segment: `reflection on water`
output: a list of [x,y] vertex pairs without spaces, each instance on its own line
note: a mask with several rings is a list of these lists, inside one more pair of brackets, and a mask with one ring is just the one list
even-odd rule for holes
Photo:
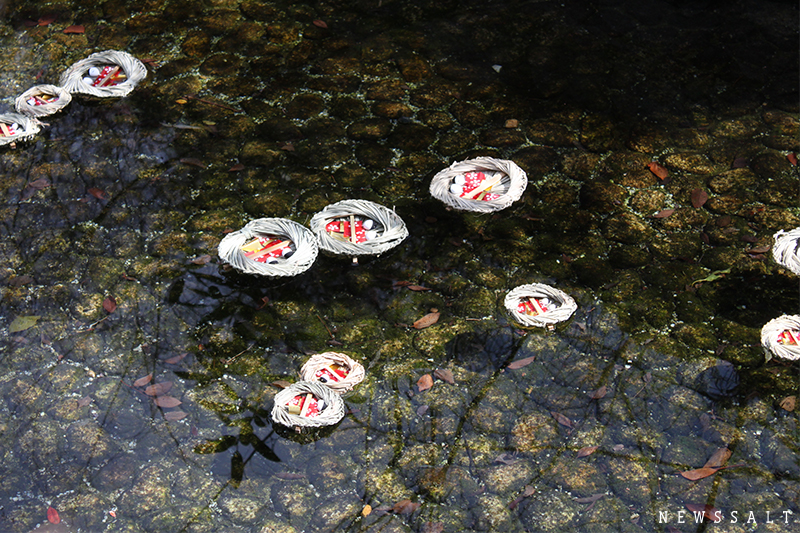
[[[127,99],[109,101],[78,97],[31,141],[0,153],[2,285],[0,359],[0,530],[7,531],[622,531],[790,531],[800,510],[800,466],[797,461],[796,368],[777,360],[765,364],[758,337],[761,323],[797,308],[797,280],[763,252],[775,231],[800,226],[796,197],[798,134],[796,5],[790,2],[718,4],[549,2],[333,2],[305,4],[230,0],[221,2],[105,2],[97,6],[1,1],[3,108],[11,110],[15,96],[34,83],[53,82],[68,65],[99,49],[122,49],[148,61],[150,76]],[[402,246],[378,258],[319,257],[309,272],[275,281],[238,274],[215,257],[220,238],[256,217],[279,216],[305,224],[325,205],[347,198],[365,198],[396,209],[411,233]],[[272,399],[298,372],[311,353],[340,350],[363,362],[368,376],[346,399],[347,416],[333,427],[298,432],[271,421]],[[529,175],[531,182],[520,201],[493,216],[449,211],[427,194],[430,178],[448,163],[480,155],[514,159]],[[580,305],[572,319],[552,330],[527,330],[510,321],[501,304],[508,289],[541,281],[567,291]],[[722,516],[724,525],[697,524],[697,509]],[[436,308],[440,321],[422,330],[409,326]],[[653,160],[667,168],[668,179],[656,178],[648,166]],[[691,203],[697,188],[709,196],[700,208]],[[73,23],[85,25],[85,33],[63,33]]]

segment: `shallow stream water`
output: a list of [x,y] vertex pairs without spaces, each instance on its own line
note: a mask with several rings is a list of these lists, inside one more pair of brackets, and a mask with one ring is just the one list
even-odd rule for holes
[[[32,139],[0,149],[0,532],[298,532],[799,531],[800,518],[796,363],[766,359],[759,340],[762,325],[776,316],[800,312],[798,277],[776,264],[769,251],[775,231],[798,227],[798,8],[795,1],[399,1],[260,2],[256,0],[47,2],[0,1],[0,112],[13,111],[15,97],[34,84],[55,83],[68,66],[98,50],[125,50],[147,63],[148,77],[127,98],[106,100],[78,95]],[[411,235],[391,252],[358,260],[322,254],[303,275],[273,280],[235,272],[216,255],[221,237],[258,217],[285,217],[305,225],[325,205],[347,198],[369,199],[396,210]],[[298,432],[271,421],[273,398],[313,353],[343,351],[364,365],[367,378],[345,397],[347,415],[335,426]],[[514,160],[530,182],[520,201],[493,215],[449,210],[427,192],[432,176],[450,163],[483,155]],[[577,313],[552,330],[521,327],[503,309],[504,294],[520,284],[547,282],[576,298]],[[145,387],[156,384],[182,403],[160,406]],[[419,330],[411,325],[436,308],[439,322]],[[711,463],[715,472],[692,481],[681,475]],[[436,373],[432,387],[420,391],[419,378]],[[647,167],[653,161],[669,172],[662,180]],[[709,196],[699,207],[692,203],[697,189]]]

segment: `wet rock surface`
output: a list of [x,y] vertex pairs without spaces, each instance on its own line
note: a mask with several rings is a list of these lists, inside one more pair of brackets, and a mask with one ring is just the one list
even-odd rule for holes
[[[54,5],[15,0],[0,7],[2,107],[11,112],[16,96],[34,83],[54,83],[69,64],[106,47],[123,49],[146,61],[149,76],[127,99],[76,98],[34,138],[0,152],[0,295],[0,531],[24,532],[60,526],[77,531],[694,531],[677,517],[692,506],[711,505],[726,517],[755,513],[757,530],[784,527],[782,512],[800,513],[795,366],[774,360],[766,364],[759,340],[761,324],[778,315],[797,313],[797,279],[771,259],[772,234],[800,225],[798,202],[797,6],[793,2],[674,3],[354,2],[106,2],[97,8],[66,0]],[[365,198],[396,209],[411,234],[396,250],[358,261],[322,254],[308,272],[289,279],[256,278],[232,271],[215,255],[221,238],[256,217],[287,217],[302,224],[326,205],[345,198]],[[310,353],[344,351],[367,367],[366,379],[345,397],[346,417],[333,427],[297,432],[271,421],[270,410],[283,381],[294,382]],[[529,187],[517,203],[490,216],[449,210],[427,193],[431,177],[452,162],[482,155],[512,159],[528,173]],[[528,282],[552,283],[577,299],[578,312],[552,330],[528,330],[511,321],[501,303],[510,288]],[[732,451],[724,469],[694,482],[680,474],[702,467],[722,447]],[[420,330],[411,325],[436,308],[439,322]],[[47,524],[49,506],[58,511],[62,525]],[[85,33],[63,32],[78,23]]]

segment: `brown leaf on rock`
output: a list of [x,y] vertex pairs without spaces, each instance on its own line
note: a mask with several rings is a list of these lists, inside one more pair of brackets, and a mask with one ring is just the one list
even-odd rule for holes
[[525,358],[513,361],[508,364],[507,368],[513,370],[525,367],[535,361],[535,356],[530,356]]
[[787,159],[791,165],[796,166],[798,163],[798,159],[796,154],[792,152],[791,151],[788,155],[787,153]]
[[433,372],[433,376],[452,385],[455,384],[453,373],[449,370],[445,369],[437,369]]
[[748,255],[749,254],[763,254],[771,250],[771,245],[764,245],[766,246],[761,246],[752,248],[747,250]]
[[144,386],[149,383],[152,379],[153,378],[153,374],[151,373],[141,378],[140,378],[133,382],[133,386],[136,387],[140,387]]
[[237,172],[243,170],[244,170],[245,166],[241,163],[236,163],[227,171],[232,172]]
[[47,15],[39,18],[37,22],[38,26],[46,26],[52,23],[58,18],[54,15]]
[[562,414],[551,410],[551,414],[556,421],[560,424],[568,428],[573,428],[574,424],[569,418]]
[[188,165],[195,166],[199,168],[206,168],[206,166],[200,159],[194,158],[180,158],[180,162]]
[[87,406],[92,403],[92,399],[90,396],[86,396],[77,400],[77,404],[78,408]]
[[39,178],[29,183],[27,187],[31,187],[37,190],[41,190],[51,186],[51,182],[46,178]]
[[588,456],[594,453],[599,447],[600,446],[587,446],[580,449],[577,454],[577,457],[580,458]]
[[608,390],[606,386],[602,386],[596,390],[588,394],[589,398],[594,400],[601,399],[606,396]]
[[397,514],[410,514],[417,510],[422,504],[414,502],[408,499],[404,499],[394,504],[392,508],[392,511]]
[[85,31],[85,27],[82,25],[71,25],[69,26],[63,30],[63,33],[68,34],[83,34]]
[[283,389],[287,388],[292,385],[291,384],[291,383],[285,380],[276,380],[270,383],[272,384],[272,385],[279,388]]
[[328,27],[325,21],[318,19],[317,19],[312,22],[313,25],[324,29],[328,28]]
[[182,402],[176,398],[171,396],[159,396],[154,398],[154,403],[160,407],[169,408],[179,406]]
[[52,507],[48,507],[47,512],[47,518],[50,523],[55,524],[59,524],[61,520],[57,511],[57,510]]
[[685,506],[690,512],[695,513],[702,513],[705,518],[712,521],[718,521],[722,518],[719,510],[708,504],[686,504]]
[[174,383],[167,381],[151,385],[145,388],[144,393],[150,396],[160,396],[166,394],[172,387]]
[[674,214],[675,210],[673,209],[664,209],[654,214],[653,217],[657,219],[666,218]]
[[192,263],[200,265],[204,265],[211,261],[212,257],[208,254],[204,254],[193,259]]
[[179,411],[175,411],[165,412],[163,416],[166,420],[171,421],[177,421],[182,419],[189,415],[186,412],[178,410]]
[[367,504],[363,507],[361,514],[364,517],[368,516],[372,511],[372,509],[371,505]]
[[791,412],[796,408],[796,396],[787,396],[779,402],[779,406],[785,410]]
[[87,190],[88,193],[96,198],[102,200],[107,198],[106,193],[102,190],[98,188],[94,187],[92,187],[88,189]]
[[418,379],[417,385],[420,392],[430,389],[433,385],[433,377],[429,374],[425,374]]
[[408,289],[414,291],[429,291],[432,289],[423,286],[411,284],[407,286]]
[[668,171],[665,167],[658,163],[654,161],[651,162],[646,165],[652,173],[659,179],[662,180],[666,179],[668,175]]
[[444,524],[441,522],[425,522],[422,527],[421,533],[443,533],[444,529]]
[[428,327],[438,322],[440,316],[440,312],[431,312],[419,319],[412,324],[415,329],[423,329]]
[[171,364],[176,364],[179,362],[189,354],[185,353],[184,353],[164,360],[164,363]]
[[697,188],[691,191],[691,202],[694,208],[698,208],[702,207],[708,200],[708,196],[707,192],[699,188]]
[[681,472],[680,471],[680,475],[686,479],[693,481],[703,479],[710,476],[714,475],[720,468],[702,467],[702,468]]
[[723,447],[716,450],[704,465],[704,468],[716,468],[718,469],[724,466],[732,454],[731,450],[726,447]]
[[112,313],[116,310],[117,306],[116,300],[113,296],[109,296],[104,299],[102,306],[104,310],[108,313]]

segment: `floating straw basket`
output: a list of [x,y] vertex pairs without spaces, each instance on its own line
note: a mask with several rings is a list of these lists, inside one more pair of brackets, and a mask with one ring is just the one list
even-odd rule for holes
[[506,295],[504,303],[505,307],[516,320],[526,326],[551,327],[557,323],[568,319],[577,308],[575,301],[568,295],[562,291],[546,285],[537,283],[518,286]]
[[768,322],[762,327],[761,336],[761,343],[766,353],[767,361],[774,355],[780,358],[790,360],[795,360],[800,359],[800,316],[796,315],[783,315]]
[[63,88],[52,85],[37,85],[29,89],[17,98],[15,102],[15,107],[18,112],[25,115],[35,117],[50,115],[59,111],[69,104],[72,98],[70,93]]
[[520,198],[527,185],[527,174],[512,161],[485,157],[479,157],[474,159],[454,163],[449,167],[437,173],[433,178],[430,185],[430,194],[455,209],[488,213],[504,209]]
[[774,234],[775,244],[772,251],[775,261],[789,270],[794,273],[800,275],[800,255],[797,254],[800,247],[800,227],[788,232],[781,230]]
[[[300,381],[284,389],[275,395],[273,408],[271,413],[273,421],[288,427],[320,427],[335,424],[343,418],[345,413],[345,405],[340,395],[321,383],[314,381]],[[325,403],[319,410],[320,400]]]
[[37,119],[17,113],[10,113],[8,114],[0,114],[0,145],[12,144],[12,148],[15,142],[32,136],[39,132],[41,123]]
[[128,53],[119,51],[110,50],[92,54],[87,58],[76,63],[63,73],[60,80],[60,85],[70,93],[82,93],[100,97],[125,97],[147,76],[147,70],[143,63]]
[[308,381],[314,381],[322,383],[337,393],[342,394],[350,390],[364,379],[365,371],[363,366],[345,354],[333,352],[325,352],[312,356],[303,366],[300,371],[301,379]]
[[310,222],[311,231],[316,235],[323,250],[333,253],[352,256],[380,254],[396,246],[408,236],[408,231],[403,221],[394,211],[375,203],[364,200],[345,200],[327,206],[320,212],[314,215]]
[[242,228],[225,236],[220,242],[218,252],[220,257],[238,270],[247,273],[272,277],[291,276],[304,272],[312,265],[318,254],[318,245],[315,237],[308,228],[288,219],[276,218],[264,218],[251,221]]

